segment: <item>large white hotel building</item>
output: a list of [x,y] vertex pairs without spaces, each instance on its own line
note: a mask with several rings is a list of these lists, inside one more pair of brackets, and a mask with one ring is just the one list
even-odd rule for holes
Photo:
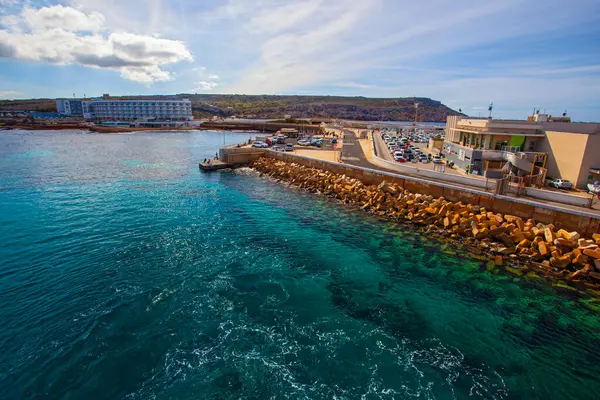
[[106,121],[127,121],[150,120],[172,120],[189,121],[193,119],[191,102],[189,99],[177,100],[121,100],[93,99],[88,101],[74,100],[56,100],[58,112],[75,116],[80,116],[86,119]]

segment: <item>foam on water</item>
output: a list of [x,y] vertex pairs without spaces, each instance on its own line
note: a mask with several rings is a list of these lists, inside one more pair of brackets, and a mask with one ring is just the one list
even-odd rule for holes
[[[197,161],[213,155],[224,135],[207,132],[140,132],[133,135],[85,135],[75,132],[4,132],[0,138],[0,210],[0,294],[2,298],[0,338],[0,398],[146,398],[245,398],[428,399],[597,398],[600,345],[597,301],[578,298],[550,284],[496,269],[450,245],[416,234],[411,227],[385,222],[332,201],[272,182],[247,169],[211,174],[199,173]],[[231,144],[247,140],[249,134],[226,134]],[[11,157],[26,152],[50,155],[42,157]]]

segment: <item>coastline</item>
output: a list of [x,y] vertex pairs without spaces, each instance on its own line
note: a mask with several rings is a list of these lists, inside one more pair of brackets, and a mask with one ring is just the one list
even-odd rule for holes
[[329,197],[392,221],[409,223],[428,236],[460,246],[478,258],[488,260],[489,264],[504,268],[512,273],[533,278],[545,278],[552,281],[553,285],[575,291],[580,290],[593,297],[600,299],[600,234],[594,234],[592,239],[584,239],[578,232],[568,232],[551,224],[537,223],[530,219],[526,221],[516,216],[489,212],[482,207],[410,192],[396,184],[390,184],[384,181],[378,186],[365,184],[357,179],[327,171],[263,157],[251,163],[250,167],[261,173],[286,184]]
[[232,129],[222,128],[218,129],[212,128],[205,128],[201,126],[178,127],[170,128],[161,127],[159,128],[150,128],[146,127],[142,128],[116,127],[109,127],[93,125],[91,126],[81,124],[73,125],[66,124],[58,125],[29,125],[22,124],[18,125],[0,127],[0,131],[24,130],[37,131],[41,130],[46,131],[77,130],[84,130],[102,134],[123,133],[145,132],[152,131],[191,131],[195,130],[206,131],[218,131],[238,133],[243,132],[258,133],[258,130],[236,129]]

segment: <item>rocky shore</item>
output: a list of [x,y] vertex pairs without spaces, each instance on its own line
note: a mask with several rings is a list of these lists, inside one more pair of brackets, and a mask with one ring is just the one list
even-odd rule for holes
[[253,162],[250,166],[265,175],[297,187],[338,199],[342,202],[391,220],[408,222],[417,225],[429,234],[468,246],[471,251],[488,258],[496,265],[504,265],[519,274],[530,271],[591,290],[600,297],[600,234],[594,234],[592,238],[584,238],[577,232],[570,232],[550,224],[546,225],[530,219],[526,221],[516,216],[489,212],[483,207],[410,192],[397,185],[383,182],[378,186],[364,184],[359,180],[327,171],[263,157]]

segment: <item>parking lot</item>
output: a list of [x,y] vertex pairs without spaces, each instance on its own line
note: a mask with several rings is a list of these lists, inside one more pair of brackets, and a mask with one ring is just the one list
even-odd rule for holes
[[[278,142],[268,148],[284,148],[288,145],[292,145],[295,150],[306,149],[304,150],[323,151],[332,151],[336,149],[336,144],[339,146],[342,140],[333,136],[316,135],[314,136],[300,136],[297,138],[285,138],[283,143]],[[266,143],[268,138],[269,139],[274,136],[264,136],[262,137],[258,136],[255,142],[262,142]]]
[[[403,169],[410,168],[419,171],[417,170],[439,171],[441,164],[436,164],[430,161],[426,163],[419,162],[415,163],[411,162],[399,162],[395,161],[393,156],[380,133],[376,132],[373,135],[374,146],[375,146],[377,156],[387,161],[393,162],[398,165],[398,167]],[[444,161],[443,172],[448,174],[465,175],[465,174],[457,169],[453,169],[446,166]],[[427,143],[416,143],[414,145],[417,149],[425,154],[430,154],[430,152],[427,148]],[[485,178],[473,175],[469,175],[470,177],[477,178]],[[432,160],[434,155],[432,154]]]

